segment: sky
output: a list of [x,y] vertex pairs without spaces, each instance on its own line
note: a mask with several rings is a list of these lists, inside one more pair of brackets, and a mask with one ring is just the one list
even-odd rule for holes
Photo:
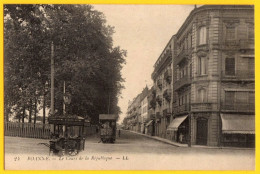
[[153,66],[172,36],[176,33],[190,13],[194,9],[194,5],[94,5],[94,9],[103,12],[106,18],[108,25],[115,27],[115,33],[113,36],[114,46],[118,46],[127,51],[126,63],[122,70],[122,76],[126,81],[122,84],[126,87],[122,91],[118,104],[122,111],[119,122],[120,123],[126,115],[129,100],[133,100],[143,89],[146,85],[150,88],[153,83],[151,76],[153,70]]

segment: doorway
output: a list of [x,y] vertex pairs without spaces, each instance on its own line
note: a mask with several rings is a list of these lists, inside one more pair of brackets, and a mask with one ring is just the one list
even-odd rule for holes
[[196,144],[199,145],[207,145],[208,129],[208,119],[201,117],[202,118],[198,118],[197,121],[197,129]]

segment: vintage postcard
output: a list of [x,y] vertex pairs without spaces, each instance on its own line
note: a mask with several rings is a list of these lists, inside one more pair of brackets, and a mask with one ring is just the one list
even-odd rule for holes
[[143,5],[119,4],[36,4],[3,3],[3,34],[4,130],[4,171],[33,170],[133,170],[159,170],[176,171],[190,170],[224,171],[229,170],[256,171],[255,88],[255,6],[238,4],[201,5],[191,4],[182,5],[166,4]]

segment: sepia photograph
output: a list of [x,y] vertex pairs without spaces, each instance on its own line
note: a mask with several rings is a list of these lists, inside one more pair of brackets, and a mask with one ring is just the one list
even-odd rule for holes
[[255,171],[255,165],[255,41],[255,5],[195,5],[179,5],[169,4],[165,5],[81,4],[3,4],[3,18],[4,114],[4,171],[31,170],[101,170],[127,170],[136,171],[150,170],[165,171],[202,170],[221,171],[232,170]]

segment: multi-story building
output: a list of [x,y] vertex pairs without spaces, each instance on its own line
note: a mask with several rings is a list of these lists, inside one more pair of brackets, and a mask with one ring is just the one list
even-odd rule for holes
[[155,135],[161,137],[166,138],[166,130],[171,121],[172,111],[172,71],[173,67],[172,60],[172,54],[174,50],[173,45],[173,39],[172,37],[161,54],[154,65],[154,70],[152,74],[152,78],[154,82],[154,90],[153,88],[156,97],[155,116],[156,117],[155,122]]
[[[175,133],[174,140],[184,143],[213,146],[224,145],[254,146],[254,120],[255,116],[254,71],[254,8],[250,6],[226,5],[206,5],[193,10],[187,18],[177,33],[173,37],[174,48],[172,61],[174,66],[173,71],[173,91],[175,96],[173,99],[173,108],[174,118],[170,126]],[[157,61],[158,67],[158,73],[152,76],[157,86],[158,96],[161,95],[162,83],[157,81],[162,80],[160,68],[163,64]],[[161,112],[160,106],[157,105],[157,112]]]
[[126,123],[127,123],[126,127],[130,130],[138,132],[141,132],[141,109],[140,94],[138,94],[133,100],[128,102],[127,116],[127,120]]
[[145,124],[147,123],[148,115],[148,101],[147,97],[148,91],[148,87],[146,86],[143,90],[140,96],[141,110],[141,117],[140,121],[141,125],[141,129],[140,132],[144,134],[145,132]]
[[148,105],[148,117],[146,122],[145,133],[145,134],[153,136],[155,135],[155,121],[156,117],[155,116],[156,100],[156,89],[155,91],[154,86],[152,86],[151,89],[150,88],[147,95]]

